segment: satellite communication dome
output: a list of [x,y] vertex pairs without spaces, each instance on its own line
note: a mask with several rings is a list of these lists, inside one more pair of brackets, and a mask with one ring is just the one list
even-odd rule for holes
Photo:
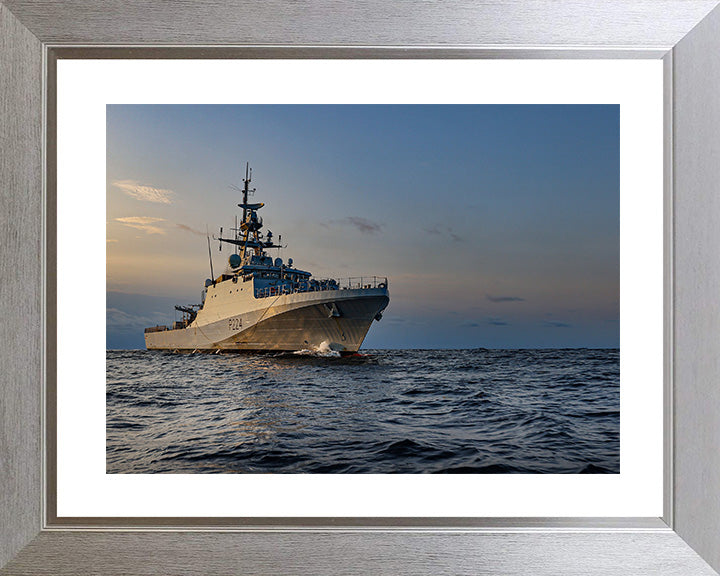
[[293,263],[293,259],[291,258],[289,258],[288,262],[288,266],[292,267]]
[[206,288],[210,286],[213,282],[211,279],[206,279],[205,282],[205,286]]
[[276,258],[274,264],[277,267],[281,267],[283,264],[283,262],[281,258]]
[[228,260],[229,264],[231,268],[238,268],[241,264],[241,259],[239,255],[237,254],[231,254]]

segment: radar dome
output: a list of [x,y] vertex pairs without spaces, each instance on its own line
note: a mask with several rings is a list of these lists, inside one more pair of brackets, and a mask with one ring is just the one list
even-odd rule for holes
[[291,258],[289,258],[288,262],[288,266],[292,267],[293,263],[293,259]]
[[205,282],[205,286],[206,288],[210,286],[213,282],[211,279],[206,279]]
[[241,257],[237,254],[231,254],[228,260],[229,264],[231,268],[238,268],[241,264]]
[[281,267],[283,264],[283,262],[281,258],[276,258],[274,264],[277,267]]

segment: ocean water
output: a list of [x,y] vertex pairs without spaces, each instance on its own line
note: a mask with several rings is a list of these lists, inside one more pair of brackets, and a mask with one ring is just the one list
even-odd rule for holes
[[543,350],[478,350],[366,350],[362,356],[342,358],[327,353],[279,354],[177,354],[155,351],[107,351],[107,473],[619,473],[619,350],[573,349]]

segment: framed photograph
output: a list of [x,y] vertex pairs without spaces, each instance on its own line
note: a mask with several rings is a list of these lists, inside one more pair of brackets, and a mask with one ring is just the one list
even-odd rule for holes
[[[658,61],[404,60],[57,61],[58,153],[65,160],[57,181],[57,406],[57,512],[58,522],[104,517],[219,517],[242,524],[260,516],[339,518],[566,516],[656,517],[662,515],[662,63]],[[81,348],[71,346],[87,331],[107,333],[106,352],[100,339]],[[235,187],[238,149],[252,155]],[[106,365],[86,363],[82,381],[71,367],[106,354]],[[84,238],[105,233],[107,245],[88,246]],[[77,309],[86,310],[82,327],[71,322]],[[231,498],[246,491],[258,496],[251,502]],[[113,482],[114,499],[105,499],[105,482]],[[86,278],[87,291],[74,290],[78,276]],[[220,219],[212,238],[204,222]],[[637,422],[620,436],[620,420]],[[177,493],[215,495],[178,500]],[[106,397],[96,393],[106,373]],[[105,185],[105,199],[92,193]]]
[[[720,565],[717,434],[716,343],[715,189],[719,74],[715,58],[720,20],[717,2],[670,3],[662,8],[631,2],[609,8],[505,5],[456,7],[450,29],[429,5],[417,6],[432,46],[382,8],[361,12],[375,23],[368,28],[341,25],[357,8],[336,5],[313,16],[301,30],[287,9],[269,25],[263,18],[273,7],[208,5],[172,13],[177,29],[156,31],[132,6],[124,14],[63,7],[37,12],[30,2],[0,3],[4,76],[15,79],[2,87],[6,234],[3,246],[5,339],[2,547],[3,573],[338,573],[524,573],[530,563],[537,573],[714,574]],[[155,23],[171,16],[164,5],[150,4]],[[369,377],[375,385],[359,397],[356,385]],[[189,398],[221,405],[208,412]],[[126,22],[127,36],[116,35],[118,21]],[[238,30],[227,23],[248,17]]]

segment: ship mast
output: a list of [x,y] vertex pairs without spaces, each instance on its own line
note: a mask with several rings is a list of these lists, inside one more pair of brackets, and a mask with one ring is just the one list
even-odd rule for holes
[[246,264],[246,252],[249,235],[249,227],[247,227],[248,213],[248,205],[249,185],[251,181],[251,172],[249,168],[249,162],[246,162],[246,175],[244,180],[243,197],[243,202],[241,206],[243,207],[243,217],[241,227],[245,227],[244,242],[242,246],[241,260],[243,265]]
[[251,172],[249,168],[249,161],[246,164],[246,175],[244,181],[243,179],[244,184],[243,195],[243,223],[247,217],[247,209],[246,207],[248,203],[249,185],[251,181]]
[[[249,167],[249,163],[246,163],[246,174],[243,180],[244,184],[242,191],[242,203],[237,205],[243,209],[243,217],[239,229],[236,225],[234,238],[218,238],[221,243],[226,242],[242,248],[241,255],[241,266],[250,264],[252,255],[261,256],[265,255],[264,248],[279,248],[279,245],[273,245],[272,234],[268,232],[267,241],[263,241],[260,231],[263,226],[262,220],[256,212],[265,205],[261,202],[252,204],[248,202],[249,195],[256,190],[248,188],[252,179],[252,171]],[[248,252],[248,248],[253,248],[253,253]]]

